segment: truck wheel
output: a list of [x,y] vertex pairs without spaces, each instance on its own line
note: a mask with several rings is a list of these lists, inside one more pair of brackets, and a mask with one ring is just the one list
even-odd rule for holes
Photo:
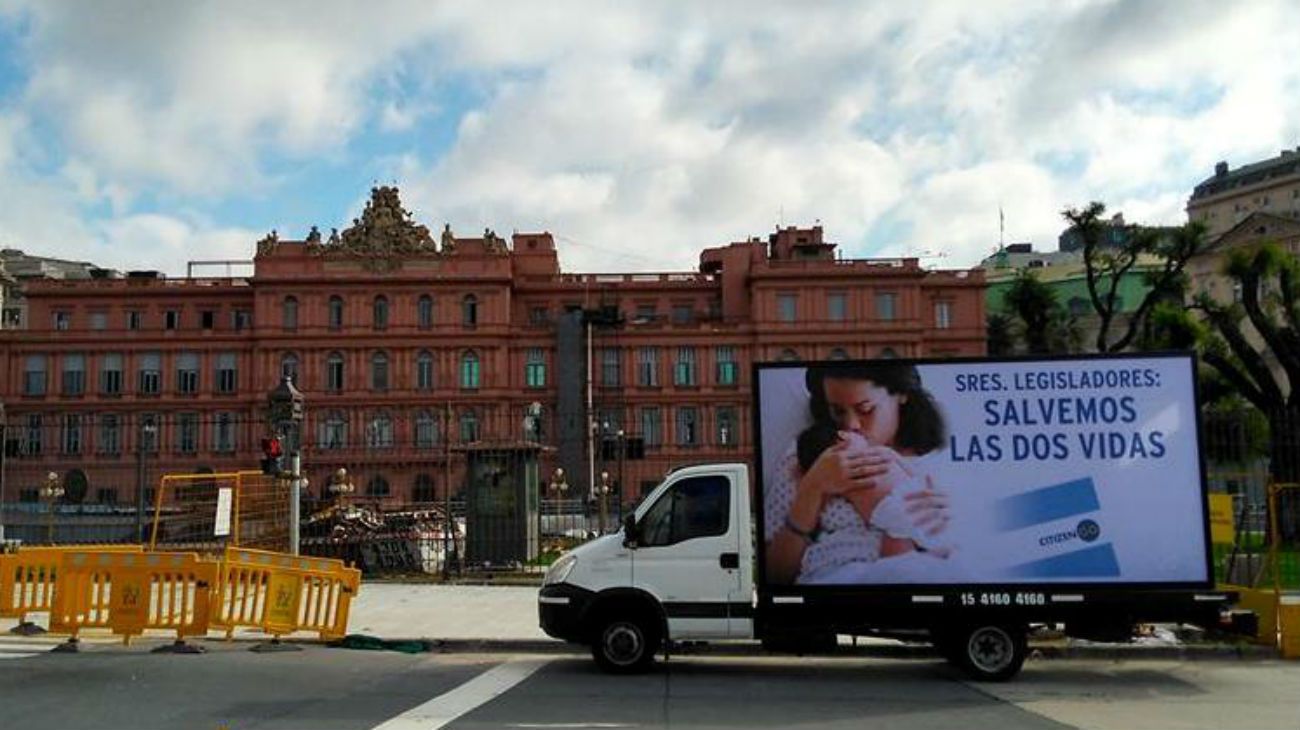
[[961,634],[961,640],[958,646],[957,663],[973,680],[998,682],[1010,680],[1021,668],[1026,657],[1027,649],[1026,633],[1024,627],[1002,624],[982,624],[973,626]]
[[646,619],[637,617],[617,617],[604,621],[592,644],[593,657],[602,670],[610,673],[627,674],[645,671],[652,664],[659,642],[658,633]]

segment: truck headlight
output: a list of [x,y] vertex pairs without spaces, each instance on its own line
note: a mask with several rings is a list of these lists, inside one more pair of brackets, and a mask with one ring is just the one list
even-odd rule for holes
[[560,557],[548,570],[544,579],[544,585],[547,585],[564,582],[570,574],[576,565],[577,559],[575,555],[570,554]]

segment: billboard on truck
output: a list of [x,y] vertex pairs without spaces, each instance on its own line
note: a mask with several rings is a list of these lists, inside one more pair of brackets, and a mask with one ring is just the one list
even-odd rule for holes
[[1202,465],[1199,451],[1195,361],[1189,353],[1037,359],[916,361],[890,360],[756,364],[756,434],[761,485],[762,580],[772,586],[1001,585],[1027,584],[1209,586],[1210,572]]

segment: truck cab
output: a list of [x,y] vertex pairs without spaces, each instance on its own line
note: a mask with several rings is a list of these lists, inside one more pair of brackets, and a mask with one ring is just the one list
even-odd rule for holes
[[594,659],[608,671],[635,671],[648,665],[665,640],[753,638],[754,596],[754,555],[749,468],[743,463],[684,467],[673,472],[625,520],[621,530],[582,545],[558,559],[548,572],[538,598],[541,626],[551,636],[592,646]]

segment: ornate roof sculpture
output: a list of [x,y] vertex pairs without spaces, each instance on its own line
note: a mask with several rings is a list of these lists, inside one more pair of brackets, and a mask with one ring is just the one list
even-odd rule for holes
[[329,257],[353,257],[366,259],[366,267],[375,270],[390,270],[399,267],[401,257],[416,254],[437,254],[438,249],[427,228],[414,222],[410,213],[401,206],[398,189],[390,186],[372,187],[371,198],[359,219],[354,219],[353,225],[339,233],[332,233],[327,243],[321,244],[319,232],[308,239],[308,252]]

